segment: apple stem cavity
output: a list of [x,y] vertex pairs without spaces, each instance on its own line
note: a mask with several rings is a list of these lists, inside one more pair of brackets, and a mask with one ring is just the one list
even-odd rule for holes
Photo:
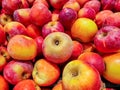
[[55,40],[55,45],[59,45],[59,40]]

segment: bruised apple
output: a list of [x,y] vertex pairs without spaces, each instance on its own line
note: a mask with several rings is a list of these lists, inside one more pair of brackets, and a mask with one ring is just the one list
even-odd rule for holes
[[31,38],[27,36],[23,35],[14,35],[16,36],[12,37],[8,43],[7,48],[7,50],[10,56],[15,59],[20,60],[31,60],[35,58],[37,53],[37,45],[34,39]]
[[43,42],[42,48],[43,54],[47,60],[55,63],[62,63],[68,60],[71,56],[73,49],[73,44],[72,40],[69,35],[65,34],[67,33],[59,32],[54,32],[52,33],[47,36],[46,37]]

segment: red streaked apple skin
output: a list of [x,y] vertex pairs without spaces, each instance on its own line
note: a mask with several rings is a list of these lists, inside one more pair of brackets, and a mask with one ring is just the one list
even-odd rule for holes
[[24,62],[26,61],[22,61],[12,60],[8,63],[7,64],[4,68],[3,73],[4,78],[11,84],[14,85],[21,81],[22,80],[30,78],[30,77],[32,74],[33,67],[32,62],[28,61]]
[[120,50],[120,41],[119,43],[120,39],[120,36],[119,38],[120,34],[120,29],[118,27],[114,26],[104,26],[106,27],[102,27],[97,33],[94,38],[94,44],[96,48],[99,52],[108,53],[119,52]]
[[100,90],[101,86],[101,80],[100,76],[98,72],[95,68],[88,64],[82,61],[78,60],[75,60],[68,62],[63,71],[62,76],[63,89],[68,90],[73,90],[74,87],[74,90]]
[[72,40],[69,35],[66,34],[62,32],[54,32],[50,34],[44,39],[42,46],[42,50],[43,54],[47,60],[55,63],[62,63],[68,60],[70,57],[72,53],[73,49],[73,44]]
[[5,43],[6,39],[6,35],[3,27],[0,23],[0,45]]

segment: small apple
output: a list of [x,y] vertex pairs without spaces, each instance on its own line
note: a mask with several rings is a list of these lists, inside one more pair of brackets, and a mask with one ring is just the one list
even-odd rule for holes
[[36,4],[41,3],[48,7],[49,9],[49,5],[48,0],[34,0],[33,5]]
[[78,60],[75,60],[71,61],[66,64],[62,74],[62,78],[63,90],[74,90],[72,89],[77,90],[100,90],[101,86],[101,79],[100,75],[96,69],[90,65],[86,63],[83,61]]
[[0,45],[4,44],[6,40],[6,35],[3,27],[0,23]]
[[[38,3],[34,4],[31,8],[30,13],[31,22],[32,22],[37,25],[40,26],[42,26],[50,21],[51,21],[52,18],[52,14],[50,10],[49,10],[47,6],[46,6],[42,3]],[[37,18],[36,19],[36,17],[37,17]]]
[[18,9],[13,12],[13,18],[14,20],[19,22],[26,26],[29,26],[27,25],[31,24],[30,18],[31,20],[30,15],[30,10],[32,9],[28,8],[21,8],[23,9]]
[[13,90],[41,90],[41,88],[31,79],[27,79],[23,80],[17,83],[13,88]]
[[42,35],[44,39],[48,34],[49,34],[53,32],[64,32],[64,28],[62,24],[58,21],[51,21],[49,22],[44,25],[43,24],[42,31]]
[[120,29],[118,27],[114,26],[105,26],[101,28],[100,28],[98,32],[96,34],[94,38],[94,43],[95,47],[99,52],[108,53],[119,52],[120,50],[120,41],[119,43],[120,37],[119,38],[120,34]]
[[63,90],[62,81],[63,80],[59,80],[53,87],[52,90]]
[[10,84],[15,85],[19,82],[25,79],[26,79],[30,78],[32,74],[33,66],[32,62],[28,61],[21,61],[15,60],[11,60],[11,61],[7,63],[3,70],[3,75],[4,77]]
[[59,20],[64,27],[65,29],[70,30],[71,27],[74,22],[77,18],[77,12],[74,10],[70,8],[64,8],[60,11],[59,16]]
[[34,68],[32,74],[33,79],[37,85],[42,86],[49,86],[53,84],[58,80],[60,75],[60,71],[59,67],[55,64],[50,62],[45,59],[40,59],[36,61],[34,65]]
[[56,9],[52,11],[52,20],[50,21],[58,21],[59,19],[59,12],[61,11]]
[[11,16],[4,13],[3,13],[1,14],[0,15],[0,24],[3,26],[8,23],[12,21],[13,20]]
[[92,52],[85,52],[81,54],[78,56],[78,59],[83,61],[89,64],[94,66],[98,71],[100,74],[101,75],[102,75],[105,69],[105,66],[102,56],[101,57],[98,53]]
[[1,82],[0,86],[0,90],[9,90],[9,84],[8,83],[2,75],[0,75],[0,84]]
[[25,61],[23,60],[31,60],[35,58],[37,54],[37,45],[34,39],[31,38],[27,36],[23,35],[16,35],[12,37],[9,41],[7,46],[7,50],[9,54],[13,59],[21,60]]
[[68,60],[70,57],[72,53],[73,49],[73,44],[72,40],[69,35],[65,34],[67,33],[59,32],[54,32],[52,33],[47,36],[46,37],[43,42],[42,47],[43,54],[47,60],[55,63],[62,63]]
[[7,62],[4,56],[0,55],[0,72],[2,72],[4,67],[7,63]]
[[85,6],[83,5],[89,1],[91,0],[76,0],[80,5],[81,7]]

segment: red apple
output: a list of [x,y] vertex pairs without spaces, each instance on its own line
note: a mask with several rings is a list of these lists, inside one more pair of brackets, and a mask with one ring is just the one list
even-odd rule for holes
[[42,86],[48,86],[52,85],[58,80],[60,75],[60,71],[59,67],[55,64],[50,62],[45,59],[40,59],[36,61],[34,65],[34,68],[32,74],[33,79],[37,85]]
[[81,7],[85,6],[83,5],[89,1],[91,0],[76,0],[80,5]]
[[101,57],[98,53],[92,52],[85,52],[81,54],[80,54],[78,58],[80,60],[84,61],[89,64],[94,66],[98,71],[100,74],[101,75],[102,75],[105,69],[105,66],[102,56]]
[[33,6],[35,4],[41,3],[48,7],[49,9],[49,4],[47,0],[34,0]]
[[102,27],[97,33],[94,38],[94,44],[96,48],[99,52],[108,53],[119,52],[120,50],[120,41],[119,43],[120,37],[120,29],[118,27],[114,26],[104,26],[106,27]]
[[48,34],[49,34],[53,32],[64,32],[64,28],[62,24],[58,21],[51,21],[47,23],[42,27],[42,35],[44,39]]
[[115,12],[119,12],[120,10],[120,0],[115,0],[114,9]]
[[28,2],[26,1],[28,0],[2,0],[2,9],[4,9],[6,14],[12,15],[14,11],[15,10],[16,10],[20,8],[28,8],[29,6]]
[[[50,10],[49,11],[48,7],[41,3],[36,3],[38,4],[34,4],[31,9],[30,14],[31,22],[32,22],[37,25],[40,26],[42,26],[47,23],[52,19],[52,14]],[[36,17],[37,17],[37,18],[36,19]]]
[[62,78],[63,90],[74,90],[72,89],[77,90],[100,90],[101,86],[102,86],[101,83],[101,79],[100,75],[96,69],[90,65],[82,61],[78,60],[74,60],[72,61],[71,61],[66,64],[62,74]]
[[1,14],[0,15],[0,24],[3,26],[8,23],[12,21],[13,20],[11,16],[4,13],[3,13]]
[[62,63],[68,60],[70,57],[72,53],[73,49],[73,44],[72,40],[69,35],[65,34],[67,33],[59,32],[54,32],[52,33],[47,36],[46,37],[43,42],[42,47],[43,54],[45,58],[49,61],[56,63]]
[[6,40],[6,35],[3,27],[0,23],[0,45],[4,44]]
[[14,20],[19,22],[26,26],[29,26],[27,25],[31,24],[30,18],[31,20],[30,15],[30,10],[32,9],[28,8],[21,8],[23,9],[18,9],[13,12],[13,18]]
[[0,84],[1,82],[0,86],[0,90],[9,90],[9,84],[8,83],[2,75],[0,75]]
[[41,90],[41,88],[31,79],[25,79],[27,80],[23,80],[17,83],[13,88],[13,90]]
[[23,80],[26,79],[30,78],[32,74],[33,66],[32,62],[26,61],[11,60],[8,64],[7,62],[7,64],[4,68],[3,73],[4,78],[11,84],[14,85]]
[[20,34],[25,35],[27,35],[27,30],[25,26],[21,23],[16,21],[13,21],[8,23],[4,26],[4,30],[7,34],[8,39],[9,39],[14,36],[19,34],[20,36]]
[[65,29],[69,30],[74,22],[77,18],[77,12],[74,10],[70,8],[64,8],[60,11],[59,16],[59,20],[63,25]]

